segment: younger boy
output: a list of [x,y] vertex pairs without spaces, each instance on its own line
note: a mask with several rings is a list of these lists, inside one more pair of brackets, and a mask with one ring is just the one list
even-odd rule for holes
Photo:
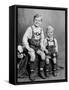
[[58,48],[58,44],[56,38],[54,36],[54,28],[52,26],[48,26],[47,30],[46,34],[47,32],[47,36],[44,41],[44,45],[46,49],[45,48],[46,56],[46,76],[49,76],[49,64],[50,60],[53,60],[53,75],[56,76],[57,75],[56,71],[57,67],[56,68],[57,58]]

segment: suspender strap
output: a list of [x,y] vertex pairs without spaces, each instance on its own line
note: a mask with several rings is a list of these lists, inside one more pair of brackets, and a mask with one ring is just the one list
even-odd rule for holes
[[[47,45],[49,46],[49,43],[48,42],[51,41],[47,39]],[[53,37],[54,47],[55,45],[55,41]]]

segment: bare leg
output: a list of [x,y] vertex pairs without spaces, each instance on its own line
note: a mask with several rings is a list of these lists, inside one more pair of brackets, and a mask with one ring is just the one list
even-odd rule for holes
[[57,66],[56,62],[57,64],[56,59],[56,54],[53,54],[53,75],[56,76],[57,76],[57,71],[56,73],[57,67]]
[[35,79],[35,52],[29,52],[30,58],[30,78],[33,82]]
[[40,55],[42,60],[40,62],[40,74],[43,79],[45,79],[46,78],[44,72],[45,60],[45,53],[40,50],[39,50],[36,52]]
[[50,57],[47,56],[46,59],[46,64],[45,69],[46,67],[46,72],[45,73],[46,77],[49,77],[49,61]]

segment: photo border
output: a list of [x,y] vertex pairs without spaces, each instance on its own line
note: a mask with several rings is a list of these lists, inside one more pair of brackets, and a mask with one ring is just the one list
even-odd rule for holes
[[[14,42],[15,40],[15,45],[14,43],[15,49],[14,47],[15,51],[15,83],[16,85],[20,85],[23,84],[21,85],[26,84],[34,84],[47,83],[52,83],[63,82],[67,82],[68,81],[67,76],[68,67],[67,63],[68,65],[67,60],[67,8],[55,7],[47,7],[39,6],[35,6],[21,5],[14,5],[15,7],[15,26],[16,24],[15,28],[15,32],[16,34],[14,40],[15,38]],[[17,62],[16,64],[17,56],[17,49],[18,35],[18,8],[22,8],[31,9],[37,9],[50,10],[56,10],[65,11],[65,79],[55,80],[47,80],[45,81],[46,80],[42,81],[37,81],[31,82],[33,81],[29,82],[17,82]]]

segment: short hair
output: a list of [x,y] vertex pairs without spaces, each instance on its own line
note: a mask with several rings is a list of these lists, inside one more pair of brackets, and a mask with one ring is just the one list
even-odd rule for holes
[[42,20],[42,18],[41,15],[37,14],[35,14],[33,18],[33,22],[35,19],[36,18],[37,18],[41,17],[41,22]]
[[46,33],[50,30],[54,31],[54,28],[50,25],[49,25],[46,30]]

